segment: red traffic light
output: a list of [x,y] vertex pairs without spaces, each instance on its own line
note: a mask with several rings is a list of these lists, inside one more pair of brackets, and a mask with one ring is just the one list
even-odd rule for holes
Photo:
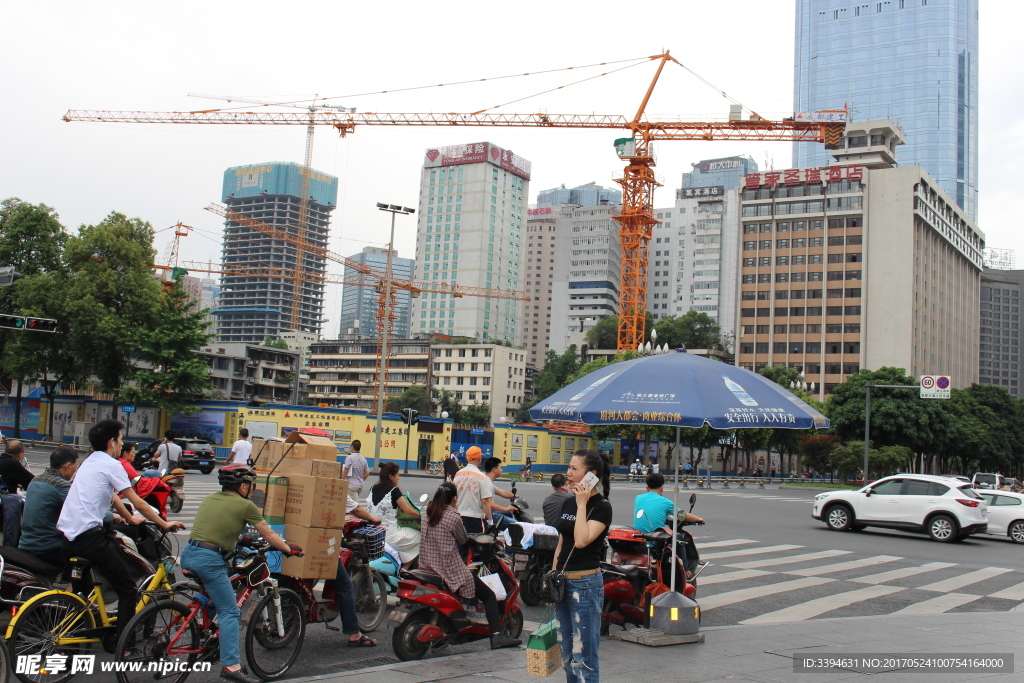
[[26,317],[24,329],[32,331],[45,332],[53,333],[57,331],[57,321],[53,319],[49,319],[30,317]]

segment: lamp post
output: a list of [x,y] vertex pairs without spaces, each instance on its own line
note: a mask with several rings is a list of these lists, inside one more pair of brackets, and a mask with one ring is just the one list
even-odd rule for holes
[[[386,304],[390,307],[393,276],[393,263],[395,220],[396,214],[408,215],[414,213],[414,209],[391,204],[376,203],[377,208],[392,214],[386,266],[385,287],[384,295]],[[374,463],[379,466],[382,425],[382,416],[384,405],[385,391],[381,390],[378,394],[376,409],[376,428],[374,452]],[[383,389],[387,384],[385,380],[388,370],[388,362],[390,334],[386,332],[382,337],[378,351],[380,358],[381,376],[376,379]],[[389,329],[385,324],[385,330]]]

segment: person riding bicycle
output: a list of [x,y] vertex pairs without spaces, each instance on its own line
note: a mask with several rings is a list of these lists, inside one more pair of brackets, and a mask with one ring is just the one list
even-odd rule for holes
[[121,451],[124,424],[114,419],[103,419],[94,424],[87,435],[93,451],[78,468],[64,501],[56,526],[62,535],[62,550],[65,558],[77,557],[90,561],[111,584],[118,598],[117,637],[135,613],[138,594],[132,571],[111,530],[104,525],[104,519],[111,504],[124,520],[137,524],[145,520],[129,513],[118,494],[123,495],[145,519],[149,520],[165,531],[174,531],[185,526],[179,522],[169,522],[162,519],[157,512],[142,500],[132,488],[124,469],[117,460]]
[[256,472],[248,465],[230,464],[218,469],[218,481],[223,491],[211,494],[203,500],[196,513],[189,540],[181,555],[181,566],[198,575],[217,611],[221,634],[220,641],[221,678],[239,683],[259,683],[240,665],[239,638],[239,621],[240,613],[230,581],[226,558],[235,548],[237,540],[247,523],[251,525],[272,547],[288,556],[302,551],[299,546],[287,543],[272,531],[257,507],[249,498],[255,486]]

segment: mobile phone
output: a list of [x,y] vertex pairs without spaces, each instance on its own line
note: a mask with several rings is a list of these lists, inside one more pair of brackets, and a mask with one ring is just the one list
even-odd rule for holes
[[586,488],[587,492],[593,490],[595,486],[597,486],[600,480],[593,472],[588,472],[582,480],[581,484]]

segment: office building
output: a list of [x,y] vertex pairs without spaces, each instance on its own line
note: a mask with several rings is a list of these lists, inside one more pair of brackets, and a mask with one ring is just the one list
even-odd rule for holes
[[772,365],[786,365],[801,370],[821,397],[856,371],[887,366],[905,368],[909,375],[950,374],[955,388],[964,388],[978,378],[978,307],[984,236],[967,215],[922,167],[896,166],[895,148],[903,141],[899,127],[887,120],[848,125],[847,139],[866,138],[869,146],[836,150],[834,165],[750,174],[745,179],[741,197],[742,232],[737,364],[753,370]]
[[[849,107],[851,118],[858,121],[890,119],[902,126],[908,142],[900,152],[901,165],[923,167],[939,187],[975,221],[977,212],[978,172],[978,0],[888,0],[884,2],[850,3],[833,0],[796,0],[794,111],[808,112]],[[794,142],[793,167],[816,167],[831,163],[827,151],[820,143]],[[868,142],[859,139],[856,144],[867,146]]]
[[532,209],[530,215],[541,215],[566,204],[582,206],[621,205],[622,190],[603,187],[593,182],[567,189],[564,184],[558,188],[540,191],[537,196],[536,208]]
[[1021,398],[1019,379],[1019,361],[1022,354],[1019,324],[1020,294],[1024,287],[1024,270],[1000,270],[985,268],[981,276],[980,301],[980,331],[978,380],[980,384],[1001,386],[1015,398]]
[[305,384],[298,372],[299,352],[266,347],[259,344],[231,343],[216,343],[195,351],[197,356],[206,360],[210,367],[212,383],[223,399],[297,404],[300,396],[305,390]]
[[526,354],[523,349],[507,347],[499,344],[448,344],[435,340],[431,350],[433,391],[432,398],[436,404],[443,390],[451,392],[454,398],[463,409],[475,404],[488,404],[491,410],[490,424],[500,423],[503,417],[510,422],[524,401],[526,376]]
[[[618,314],[621,252],[619,240],[619,224],[613,219],[620,207],[611,205],[601,206],[577,207],[564,206],[555,221],[554,263],[544,264],[553,269],[551,306],[550,349],[560,354],[573,344],[580,346],[586,333],[595,326],[600,319]],[[542,305],[531,312],[537,316],[527,320],[541,320],[547,313]],[[534,341],[530,339],[526,349],[532,350]]]
[[[291,280],[224,275],[217,307],[213,312],[216,322],[216,333],[220,342],[262,343],[267,337],[278,338],[284,332],[292,330],[291,315],[296,283]],[[269,162],[261,164],[228,168],[224,174],[222,200],[230,209],[275,228],[298,234],[303,167],[297,163]],[[291,272],[296,268],[296,247],[228,219],[225,224],[222,262],[226,268],[237,266],[271,267]],[[328,245],[329,217],[337,202],[338,178],[313,170],[309,179],[308,217],[305,238],[314,247],[326,249]],[[324,285],[303,280],[300,287],[298,331],[318,334],[321,327]],[[301,272],[307,275],[326,272],[326,259],[312,251],[302,253]]]
[[[529,365],[536,369],[543,369],[550,344],[552,320],[551,316],[556,248],[557,213],[545,212],[529,216],[527,223],[527,241],[522,280],[525,292],[533,299],[525,304],[525,315],[523,323],[523,337]],[[538,209],[530,209],[531,214]]]
[[754,173],[759,170],[757,163],[748,156],[732,156],[732,157],[703,160],[691,164],[693,168],[692,172],[682,174],[681,191],[676,193],[678,198],[692,198],[702,194],[691,190],[715,187],[722,187],[726,190],[736,188],[747,174]]
[[[521,244],[525,226],[531,162],[487,141],[426,150],[422,172],[417,227],[416,278],[429,281],[485,289],[519,290],[522,260]],[[522,340],[522,303],[516,300],[473,296],[457,298],[444,294],[424,292],[415,306],[411,329],[415,333],[430,332],[520,344]]]
[[[375,287],[346,284],[343,288],[339,329],[341,333],[371,335],[377,334],[378,307],[380,293]],[[396,310],[392,334],[397,337],[408,337],[411,300],[410,292],[405,289],[395,289]],[[376,247],[365,247],[360,253],[352,255],[348,259],[386,273],[388,249]],[[399,258],[397,250],[392,253],[393,278],[397,280],[409,280],[413,278],[415,270],[415,259]],[[356,270],[346,267],[345,272],[346,277],[354,278],[359,274]]]
[[[334,340],[324,340],[310,344],[310,371],[308,389],[311,400],[318,404],[326,404],[331,407],[356,407],[375,413],[376,409],[374,402],[377,360],[379,349],[378,336],[343,334]],[[390,357],[388,362],[386,399],[401,395],[407,388],[418,385],[427,390],[430,385],[430,355],[431,335],[417,335],[412,338],[394,338],[389,342]]]

